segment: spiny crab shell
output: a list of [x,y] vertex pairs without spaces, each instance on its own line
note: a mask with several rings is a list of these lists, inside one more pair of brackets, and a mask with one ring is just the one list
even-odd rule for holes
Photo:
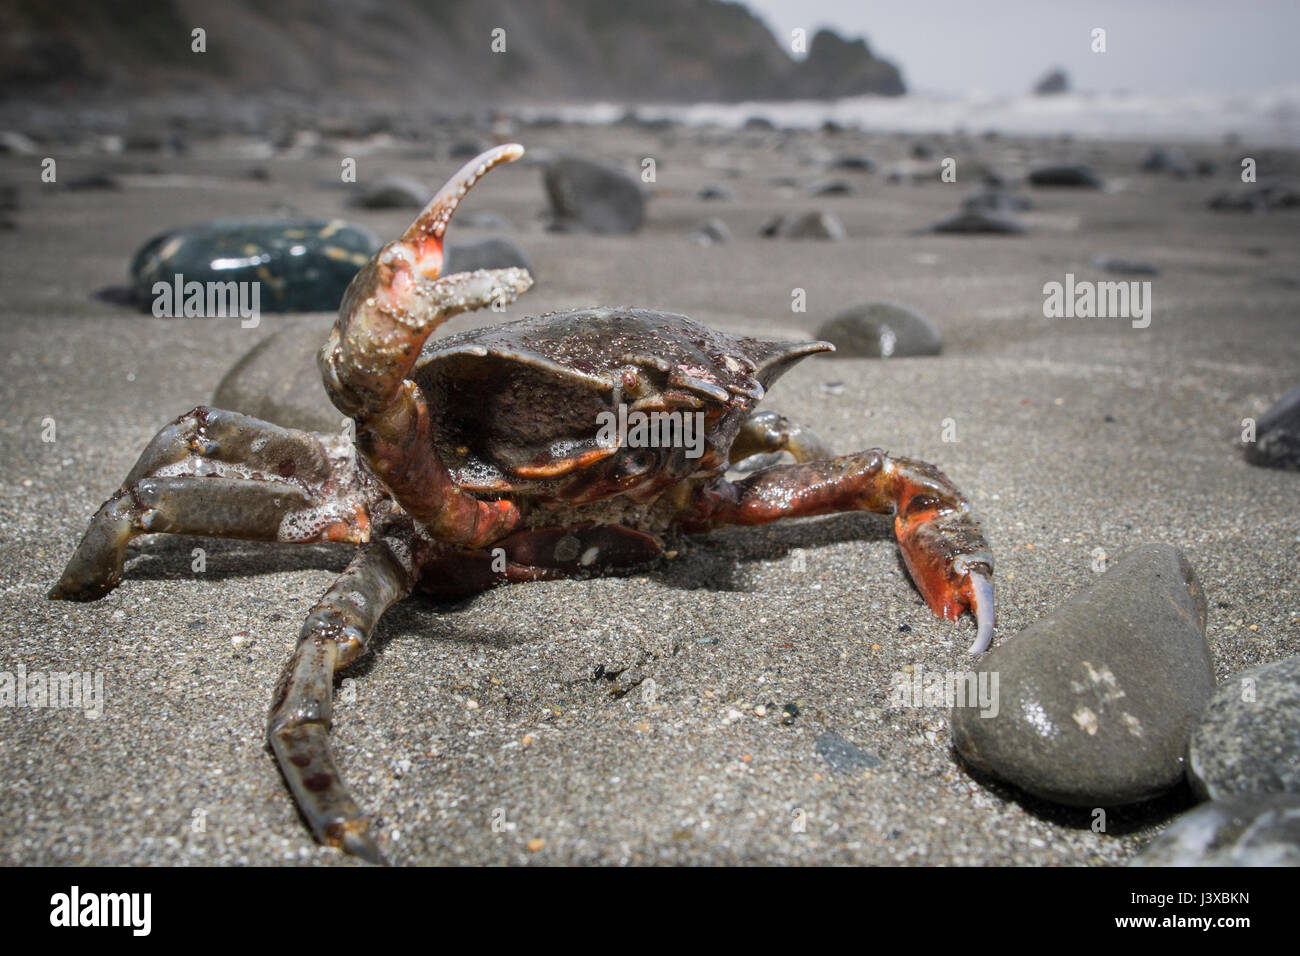
[[621,445],[602,443],[596,425],[602,412],[613,412],[623,402],[631,412],[703,412],[705,448],[698,461],[682,461],[667,475],[674,480],[703,471],[725,469],[729,448],[746,417],[780,375],[805,356],[835,349],[826,342],[795,343],[724,333],[677,314],[637,309],[598,308],[539,316],[465,332],[428,343],[411,376],[433,406],[444,410],[435,426],[435,444],[459,486],[480,494],[556,489],[558,480],[568,475],[577,483],[586,469],[618,453]]

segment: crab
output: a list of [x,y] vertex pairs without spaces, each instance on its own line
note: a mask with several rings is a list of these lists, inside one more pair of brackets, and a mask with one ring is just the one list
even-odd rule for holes
[[[142,534],[171,533],[293,543],[336,542],[355,546],[351,562],[310,611],[272,699],[267,739],[295,801],[319,841],[371,861],[383,862],[377,831],[349,793],[332,756],[329,741],[334,675],[363,655],[383,613],[415,590],[463,596],[503,583],[606,573],[647,565],[679,534],[848,511],[891,513],[905,565],[929,608],[954,622],[967,611],[977,619],[973,653],[988,648],[994,625],[991,553],[968,501],[936,467],[875,448],[836,458],[809,429],[755,406],[779,377],[804,357],[834,349],[825,342],[793,343],[716,331],[680,315],[624,307],[549,313],[426,342],[436,329],[457,313],[512,301],[532,284],[526,270],[500,269],[440,276],[448,220],[470,188],[490,169],[521,157],[523,148],[509,143],[468,162],[436,195],[401,237],[383,247],[350,283],[319,361],[328,396],[353,426],[334,436],[291,429],[234,412],[200,406],[165,426],[146,448],[118,491],[101,506],[49,597],[85,601],[101,598],[121,582],[128,541]],[[752,455],[787,451],[795,460],[729,479],[729,466]]]

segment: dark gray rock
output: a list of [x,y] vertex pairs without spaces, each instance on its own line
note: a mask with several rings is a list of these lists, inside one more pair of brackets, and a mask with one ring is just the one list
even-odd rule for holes
[[1104,187],[1104,181],[1085,163],[1045,165],[1037,167],[1028,173],[1028,182],[1037,187],[1055,187],[1100,189]]
[[577,230],[603,234],[630,234],[640,229],[644,218],[645,198],[640,185],[635,179],[616,167],[577,157],[566,156],[555,159],[546,166],[544,180],[552,211],[554,228],[564,231]]
[[1180,817],[1149,844],[1129,865],[1136,867],[1161,867],[1182,866],[1215,867],[1300,866],[1300,798],[1292,795],[1248,795],[1205,804]]
[[1180,178],[1185,178],[1190,176],[1192,172],[1192,166],[1189,160],[1180,152],[1159,148],[1155,148],[1142,161],[1139,168],[1143,173],[1168,173]]
[[1290,792],[1300,794],[1300,655],[1282,661],[1241,672],[1219,689],[1202,715],[1190,738],[1188,776],[1194,790],[1205,799],[1216,800],[1239,794]]
[[823,211],[815,211],[796,216],[778,216],[768,222],[761,230],[762,236],[792,239],[816,239],[837,241],[846,238],[846,232],[838,217]]
[[879,758],[859,748],[838,733],[831,731],[820,734],[815,741],[815,752],[827,762],[836,773],[846,774],[857,773],[880,766],[882,762]]
[[1245,444],[1244,453],[1246,461],[1253,465],[1291,470],[1300,470],[1300,385],[1288,391],[1282,398],[1259,418],[1256,424],[1256,442]]
[[820,325],[813,337],[833,343],[837,349],[831,356],[839,358],[869,357],[876,358],[935,355],[941,354],[942,338],[937,328],[924,316],[902,305],[883,301],[872,301],[856,305],[842,311]]
[[533,268],[525,252],[512,240],[500,237],[489,237],[484,239],[459,242],[448,246],[442,271],[444,275],[481,269],[524,268],[533,274]]
[[1023,223],[1009,213],[973,206],[967,206],[958,213],[933,224],[930,228],[932,232],[943,234],[984,234],[1017,235],[1024,234],[1027,230]]
[[872,158],[862,155],[851,154],[837,157],[830,164],[831,169],[846,171],[872,173],[877,169],[878,164]]
[[973,191],[963,198],[963,209],[977,209],[1003,213],[1026,211],[1033,207],[1033,202],[1028,196],[1001,188],[986,188]]
[[736,197],[734,191],[730,188],[724,185],[716,184],[709,184],[699,190],[698,198],[705,201],[734,201]]
[[427,186],[414,178],[402,176],[385,176],[371,183],[363,184],[360,193],[352,198],[353,206],[369,209],[422,209],[434,195]]
[[719,245],[727,243],[730,239],[731,233],[727,226],[720,220],[716,218],[711,218],[699,224],[688,236],[691,241],[703,246]]
[[953,745],[971,766],[999,777],[1035,795],[1061,804],[1100,807],[1138,802],[1172,788],[1184,778],[1188,737],[1215,687],[1210,651],[1205,639],[1206,599],[1190,565],[1175,547],[1162,544],[1140,544],[1095,583],[979,661],[979,670],[998,675],[997,715],[984,718],[977,707],[953,707],[952,716]]
[[853,185],[844,179],[835,179],[811,183],[805,189],[806,194],[814,197],[851,195],[854,191]]
[[336,310],[350,281],[382,245],[381,240],[367,229],[340,220],[258,217],[215,220],[162,233],[145,243],[134,256],[130,268],[138,305],[149,311],[156,282],[173,283],[179,273],[186,281],[259,283],[260,309],[264,313],[326,311]]
[[1093,262],[1097,268],[1109,273],[1120,275],[1141,275],[1154,276],[1159,274],[1159,269],[1154,265],[1145,261],[1100,255],[1093,258]]
[[1272,212],[1300,207],[1300,185],[1291,180],[1270,178],[1251,183],[1243,183],[1217,194],[1208,201],[1210,210],[1232,212]]
[[242,357],[223,377],[213,398],[213,406],[254,416],[287,427],[332,433],[340,431],[345,416],[332,405],[325,392],[316,359],[317,354],[327,339],[334,320],[327,317],[285,320],[288,324],[263,340]]

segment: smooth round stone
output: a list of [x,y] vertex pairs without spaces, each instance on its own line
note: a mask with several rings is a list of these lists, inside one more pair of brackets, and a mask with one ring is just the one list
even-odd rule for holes
[[814,239],[836,241],[846,238],[846,232],[840,220],[834,214],[822,211],[813,211],[797,216],[778,216],[767,222],[761,231],[762,236],[792,239]]
[[833,197],[853,194],[855,190],[852,184],[842,178],[810,183],[805,189],[806,194],[813,197]]
[[1176,548],[1162,543],[1138,545],[1091,586],[978,660],[975,669],[997,676],[996,714],[984,717],[976,706],[953,707],[951,724],[954,747],[972,767],[996,776],[1044,799],[1067,805],[1103,807],[1139,802],[1172,788],[1184,778],[1188,737],[1215,688],[1211,655],[1205,639],[1206,599],[1190,565]]
[[1204,798],[1214,800],[1245,793],[1300,792],[1300,655],[1285,660],[1244,671],[1225,683],[1213,697],[1192,734],[1189,744],[1189,779],[1194,790]]
[[1100,255],[1093,258],[1093,262],[1096,267],[1106,272],[1118,275],[1136,275],[1154,276],[1159,274],[1159,269],[1153,264],[1140,260]]
[[1137,867],[1195,866],[1199,867],[1278,866],[1300,866],[1300,797],[1288,794],[1240,796],[1205,804],[1180,817],[1149,844],[1129,865]]
[[731,233],[725,223],[716,218],[710,218],[699,224],[688,236],[691,241],[702,246],[720,245],[729,242]]
[[287,427],[319,432],[337,433],[343,426],[344,415],[334,407],[326,395],[317,363],[317,354],[327,339],[334,320],[325,316],[287,320],[284,326],[252,348],[224,375],[211,402],[214,407],[243,413]]
[[881,301],[872,301],[853,306],[840,312],[819,326],[813,337],[833,343],[837,347],[833,357],[846,358],[870,357],[879,358],[938,355],[942,349],[942,338],[937,328],[924,316],[900,304]]
[[1300,385],[1290,390],[1256,422],[1256,442],[1245,442],[1244,453],[1247,462],[1254,465],[1290,470],[1300,470]]
[[1181,178],[1189,177],[1192,172],[1192,165],[1181,152],[1173,151],[1162,148],[1157,148],[1150,151],[1140,164],[1140,170],[1145,173],[1169,173]]
[[1104,187],[1104,182],[1087,164],[1078,163],[1074,164],[1044,165],[1029,171],[1028,180],[1032,185],[1040,187],[1054,187],[1099,189]]
[[718,184],[709,184],[699,190],[698,195],[698,199],[706,201],[732,201],[736,198],[734,190],[724,185]]
[[216,220],[159,234],[144,244],[134,256],[130,268],[137,301],[148,312],[154,299],[153,286],[159,281],[172,285],[179,274],[185,282],[259,282],[260,310],[266,312],[336,311],[347,285],[383,244],[379,238],[367,229],[338,220],[266,218]]
[[942,234],[985,234],[1018,235],[1026,232],[1025,225],[1008,213],[984,207],[968,205],[958,213],[933,224],[930,231]]
[[971,192],[963,200],[963,207],[969,209],[980,209],[1003,213],[1019,212],[1031,209],[1034,202],[1027,196],[995,186],[989,187]]
[[512,240],[499,237],[489,237],[482,239],[456,243],[448,247],[442,269],[443,276],[482,269],[523,268],[533,274],[533,268],[525,252]]
[[640,229],[644,218],[645,196],[638,181],[616,167],[577,157],[565,156],[554,160],[545,167],[544,183],[551,204],[554,228],[562,231],[577,230],[601,234],[630,234]]
[[422,209],[434,195],[427,186],[414,178],[402,176],[388,176],[377,180],[371,184],[363,184],[361,193],[353,199],[353,204],[359,207],[369,209]]

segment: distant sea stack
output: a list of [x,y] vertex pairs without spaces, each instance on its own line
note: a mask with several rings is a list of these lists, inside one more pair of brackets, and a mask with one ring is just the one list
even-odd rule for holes
[[1058,94],[1068,92],[1069,88],[1068,75],[1062,70],[1058,68],[1047,73],[1034,87],[1034,93],[1039,96]]
[[[805,61],[791,58],[789,38],[779,39],[742,4],[710,0],[658,0],[651,4],[619,4],[604,0],[388,0],[381,4],[265,4],[259,0],[232,0],[215,6],[192,0],[162,0],[136,5],[87,0],[61,0],[56,4],[4,4],[0,17],[0,96],[66,99],[97,94],[158,96],[215,92],[243,95],[280,91],[309,97],[438,106],[454,112],[464,106],[595,99],[631,102],[827,98],[864,94],[899,95],[905,91],[898,68],[874,56],[863,39],[847,40],[826,29],[812,37]],[[203,27],[205,52],[193,52],[191,30]]]

